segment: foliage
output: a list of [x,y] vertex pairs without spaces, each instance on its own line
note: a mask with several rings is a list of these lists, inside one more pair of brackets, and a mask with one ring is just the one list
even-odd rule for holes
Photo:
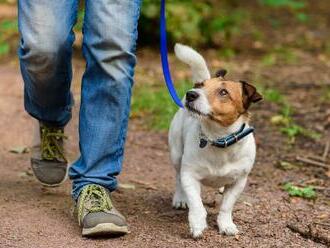
[[[143,84],[135,88],[132,100],[132,118],[143,118],[147,126],[154,129],[159,130],[164,130],[168,129],[170,122],[178,108],[173,102],[170,97],[165,86],[154,86]],[[183,96],[186,91],[192,86],[190,82],[186,81],[182,81],[177,84],[177,90],[179,95]]]
[[0,57],[9,53],[10,49],[9,44],[5,42],[1,41],[0,42]]
[[297,9],[301,9],[305,7],[306,5],[305,1],[301,0],[260,0],[261,3],[268,6],[273,7],[286,7],[297,10]]
[[[221,6],[223,8],[215,8],[213,3],[210,1],[189,1],[168,1],[166,5],[167,27],[170,40],[175,41],[179,41],[184,43],[188,43],[194,46],[207,44],[211,43],[215,45],[219,45],[219,42],[225,42],[229,40],[232,35],[237,34],[240,30],[240,25],[244,19],[247,13],[241,10],[234,10],[228,11],[225,5]],[[158,33],[153,31],[157,30],[159,17],[160,2],[152,0],[145,0],[141,11],[140,28],[140,32],[148,35],[141,35],[141,39],[143,42],[144,37],[154,37],[153,41],[158,38]]]
[[[166,7],[167,25],[167,29],[169,36],[171,42],[179,41],[182,43],[187,43],[193,46],[201,46],[208,45],[227,48],[232,45],[233,41],[251,35],[253,40],[258,40],[262,39],[258,26],[262,23],[269,23],[274,26],[278,27],[282,20],[267,13],[272,13],[275,9],[283,12],[287,11],[291,14],[293,22],[305,23],[309,20],[309,16],[306,12],[308,3],[304,0],[260,0],[255,4],[250,4],[251,10],[246,4],[236,0],[227,0],[217,1],[213,0],[193,1],[184,0],[182,1],[167,1]],[[152,44],[158,39],[158,31],[160,1],[148,0],[144,0],[141,12],[140,25],[140,41]],[[256,8],[261,10],[255,13]],[[266,15],[261,14],[266,13]]]
[[279,165],[278,163],[279,168],[281,168],[283,170],[291,170],[297,168],[297,165],[287,161],[279,161]]
[[265,100],[271,102],[278,103],[278,104],[283,102],[284,98],[282,94],[276,89],[272,88],[269,88],[261,90],[262,92],[262,94]]
[[289,64],[295,64],[297,61],[297,56],[293,49],[287,48],[288,47],[279,46],[277,45],[266,54],[262,57],[261,62],[263,65],[268,66],[272,66],[276,64],[282,63]]
[[305,22],[308,21],[309,18],[307,14],[301,11],[307,6],[305,5],[307,5],[305,0],[259,0],[260,3],[266,6],[268,6],[272,8],[284,8],[290,10],[294,15],[297,20],[301,22]]
[[294,111],[291,105],[289,105],[283,95],[279,91],[275,89],[270,88],[268,89],[260,89],[266,101],[272,102],[277,104],[281,107],[279,113],[271,117],[271,123],[280,127],[280,131],[284,134],[289,138],[289,143],[294,143],[297,136],[301,135],[315,140],[320,138],[320,134],[312,130],[307,129],[299,125],[294,121],[293,117]]
[[307,199],[312,199],[316,198],[317,195],[313,187],[312,186],[302,187],[295,186],[291,183],[287,183],[283,185],[283,190],[285,190],[290,196],[294,196],[301,197]]
[[77,22],[74,28],[76,30],[74,31],[78,31],[82,30],[83,26],[84,14],[85,14],[84,10],[80,9],[82,10],[79,10],[77,18]]
[[282,107],[279,115],[276,115],[271,118],[271,122],[276,125],[280,125],[280,131],[284,134],[289,138],[289,143],[294,143],[297,136],[302,135],[316,140],[320,138],[320,134],[312,130],[307,129],[295,123],[293,117],[292,119],[293,111],[293,110],[291,106],[286,103],[282,105]]
[[330,102],[330,88],[329,86],[325,86],[323,90],[322,89],[322,93],[321,100],[325,102]]
[[[251,48],[256,41],[259,41],[261,51],[266,49],[266,54],[262,60],[267,65],[272,65],[279,62],[286,61],[290,63],[296,60],[295,54],[290,51],[288,44],[282,39],[276,42],[277,47],[273,48],[273,43],[266,40],[271,38],[272,30],[283,28],[283,32],[286,32],[284,23],[288,23],[295,29],[297,21],[302,25],[306,25],[310,24],[309,11],[307,0],[262,0],[250,2],[244,2],[236,0],[224,0],[220,1],[212,0],[193,1],[183,0],[181,1],[167,1],[166,8],[168,37],[170,43],[178,42],[185,43],[195,47],[215,47],[221,49],[221,55],[226,58],[230,58],[246,48]],[[141,10],[141,14],[139,26],[139,43],[143,45],[149,45],[154,46],[158,44],[159,34],[159,16],[160,0],[144,0]],[[79,31],[82,29],[84,12],[82,8],[78,14],[77,24],[74,31]],[[304,37],[300,35],[296,39],[292,39],[290,46],[300,43],[304,43],[311,42]],[[8,45],[0,45],[2,53],[8,53]],[[2,0],[2,2],[15,3],[15,0]],[[2,27],[0,27],[0,34],[3,33]],[[291,20],[286,20],[288,15]],[[5,43],[9,43],[8,38]],[[321,46],[326,49],[326,45]],[[15,32],[17,36],[17,27]]]
[[9,20],[4,20],[0,21],[0,58],[6,55],[11,51],[10,40],[12,37],[16,37],[18,32],[17,21],[8,19]]

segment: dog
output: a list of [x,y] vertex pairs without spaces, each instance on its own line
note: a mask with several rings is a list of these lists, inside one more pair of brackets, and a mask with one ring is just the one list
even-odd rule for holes
[[204,58],[197,52],[188,46],[176,44],[174,50],[178,59],[189,65],[191,69],[194,86],[191,90],[187,91],[183,99],[184,107],[177,111],[170,125],[169,134],[169,143],[170,157],[176,172],[176,187],[172,203],[174,208],[189,208],[188,218],[190,231],[194,238],[199,238],[207,227],[206,217],[207,213],[202,203],[201,192],[201,185],[219,188],[225,187],[217,220],[219,232],[226,235],[235,235],[239,232],[233,221],[232,212],[235,203],[245,187],[249,173],[253,166],[256,154],[256,147],[253,130],[249,125],[249,114],[248,110],[251,104],[262,100],[262,96],[257,91],[254,86],[244,81],[233,81],[225,79],[226,71],[220,69],[212,79]]

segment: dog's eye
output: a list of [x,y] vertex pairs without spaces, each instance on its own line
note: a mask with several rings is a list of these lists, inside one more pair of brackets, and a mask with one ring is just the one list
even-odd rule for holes
[[225,89],[221,89],[219,93],[221,95],[219,96],[224,96],[228,95],[228,91]]

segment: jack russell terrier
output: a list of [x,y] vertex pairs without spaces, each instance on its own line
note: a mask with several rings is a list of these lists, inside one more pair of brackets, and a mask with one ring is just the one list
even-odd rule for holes
[[217,221],[220,233],[228,235],[234,235],[238,233],[238,229],[233,222],[232,215],[233,206],[245,187],[248,175],[254,164],[256,153],[256,146],[253,134],[253,128],[248,125],[249,119],[248,109],[250,105],[263,99],[255,87],[244,81],[237,82],[225,79],[226,70],[218,71],[215,78],[211,77],[204,58],[192,48],[179,44],[175,44],[175,53],[178,58],[191,67],[194,87],[188,91],[183,99],[185,108],[177,111],[170,125],[169,138],[170,156],[176,171],[176,188],[173,198],[173,208],[189,208],[188,219],[191,233],[194,238],[200,237],[207,226],[206,218],[207,214],[202,202],[201,193],[201,184],[218,188],[225,187]]

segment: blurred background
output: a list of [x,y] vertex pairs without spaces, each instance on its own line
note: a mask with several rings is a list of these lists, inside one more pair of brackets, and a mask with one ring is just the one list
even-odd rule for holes
[[[205,0],[196,2],[184,0],[182,1],[167,1],[167,23],[170,51],[175,42],[187,44],[202,50],[214,59],[210,61],[210,66],[218,67],[227,62],[238,60],[252,60],[257,63],[253,70],[252,80],[258,84],[262,82],[267,83],[259,72],[277,66],[296,65],[303,61],[309,64],[321,63],[329,66],[330,56],[330,25],[329,5],[328,1],[286,0],[258,0],[252,1],[226,0]],[[159,65],[158,61],[159,19],[159,1],[149,0],[143,0],[139,29],[139,54],[145,57],[149,56],[154,59],[149,65]],[[0,0],[0,62],[15,59],[18,40],[18,35],[16,15],[16,0]],[[81,31],[84,14],[82,1],[75,30],[76,34],[75,50],[76,58],[81,58],[80,48],[82,39]],[[148,84],[157,85],[161,79],[161,73],[157,73],[158,78],[151,80],[147,79],[141,80]],[[330,99],[330,90],[327,84],[323,84],[324,88],[322,99]],[[276,89],[270,89],[266,92],[273,97],[280,94]],[[164,124],[161,120],[157,120],[161,129],[168,127],[168,117]],[[185,91],[187,85],[180,83],[178,87]],[[179,75],[179,79],[186,79],[185,75]],[[169,113],[171,117],[175,108]],[[135,106],[133,103],[133,115]],[[186,73],[182,71],[178,74]]]
[[[194,47],[204,55],[212,72],[223,67],[229,71],[228,78],[248,81],[255,84],[264,97],[264,101],[252,108],[252,123],[256,128],[258,155],[256,165],[252,173],[250,183],[234,215],[244,234],[238,238],[219,239],[215,230],[211,231],[205,239],[192,244],[197,247],[207,244],[212,247],[219,243],[239,247],[258,247],[261,243],[268,247],[289,247],[293,244],[302,247],[324,247],[329,244],[330,180],[329,156],[330,124],[330,1],[320,0],[220,0],[180,1],[168,0],[166,11],[170,52],[176,41]],[[177,109],[167,93],[163,79],[158,48],[159,38],[159,0],[144,0],[139,25],[138,58],[124,173],[122,177],[124,194],[119,193],[114,195],[122,209],[127,209],[126,213],[138,216],[129,218],[133,231],[131,236],[119,240],[118,247],[125,241],[145,245],[145,241],[165,248],[169,241],[189,247],[192,243],[187,239],[185,214],[173,212],[170,207],[170,199],[173,186],[173,174],[169,165],[166,138],[169,123]],[[65,224],[54,222],[54,229],[65,238],[77,240],[78,231],[72,227],[63,214],[67,207],[70,190],[69,184],[63,189],[49,193],[46,189],[40,190],[35,182],[28,167],[31,120],[23,110],[23,91],[16,52],[18,41],[16,0],[0,0],[0,133],[1,139],[0,154],[2,163],[0,169],[9,181],[3,187],[11,185],[17,194],[23,193],[33,198],[33,192],[39,192],[40,210],[46,208],[50,202],[55,205],[55,216]],[[77,156],[77,119],[80,97],[80,83],[85,64],[81,54],[82,29],[84,13],[82,1],[75,30],[76,38],[73,64],[74,74],[72,88],[77,104],[74,110],[74,118],[68,129],[70,136],[69,149],[72,160]],[[189,68],[178,61],[171,52],[170,62],[177,89],[181,96],[191,87]],[[31,230],[19,240],[1,234],[6,233],[10,236],[13,230],[0,225],[0,236],[10,244],[23,244],[38,232],[49,235],[41,226]],[[29,199],[23,197],[19,203],[9,201],[7,206],[19,217],[20,209]],[[211,216],[215,218],[217,202],[206,199]],[[16,187],[18,180],[36,190],[30,192],[28,186]],[[34,244],[48,241],[41,236]],[[9,199],[11,194],[5,190],[4,198]],[[52,232],[53,242],[60,240]],[[212,199],[213,193],[208,192],[207,196]],[[147,229],[145,236],[138,234]],[[10,216],[5,221],[12,223]],[[155,244],[155,235],[160,241]],[[146,212],[136,213],[143,208]],[[173,219],[177,224],[173,229]],[[37,214],[32,206],[31,212]],[[159,167],[163,171],[159,176]]]

